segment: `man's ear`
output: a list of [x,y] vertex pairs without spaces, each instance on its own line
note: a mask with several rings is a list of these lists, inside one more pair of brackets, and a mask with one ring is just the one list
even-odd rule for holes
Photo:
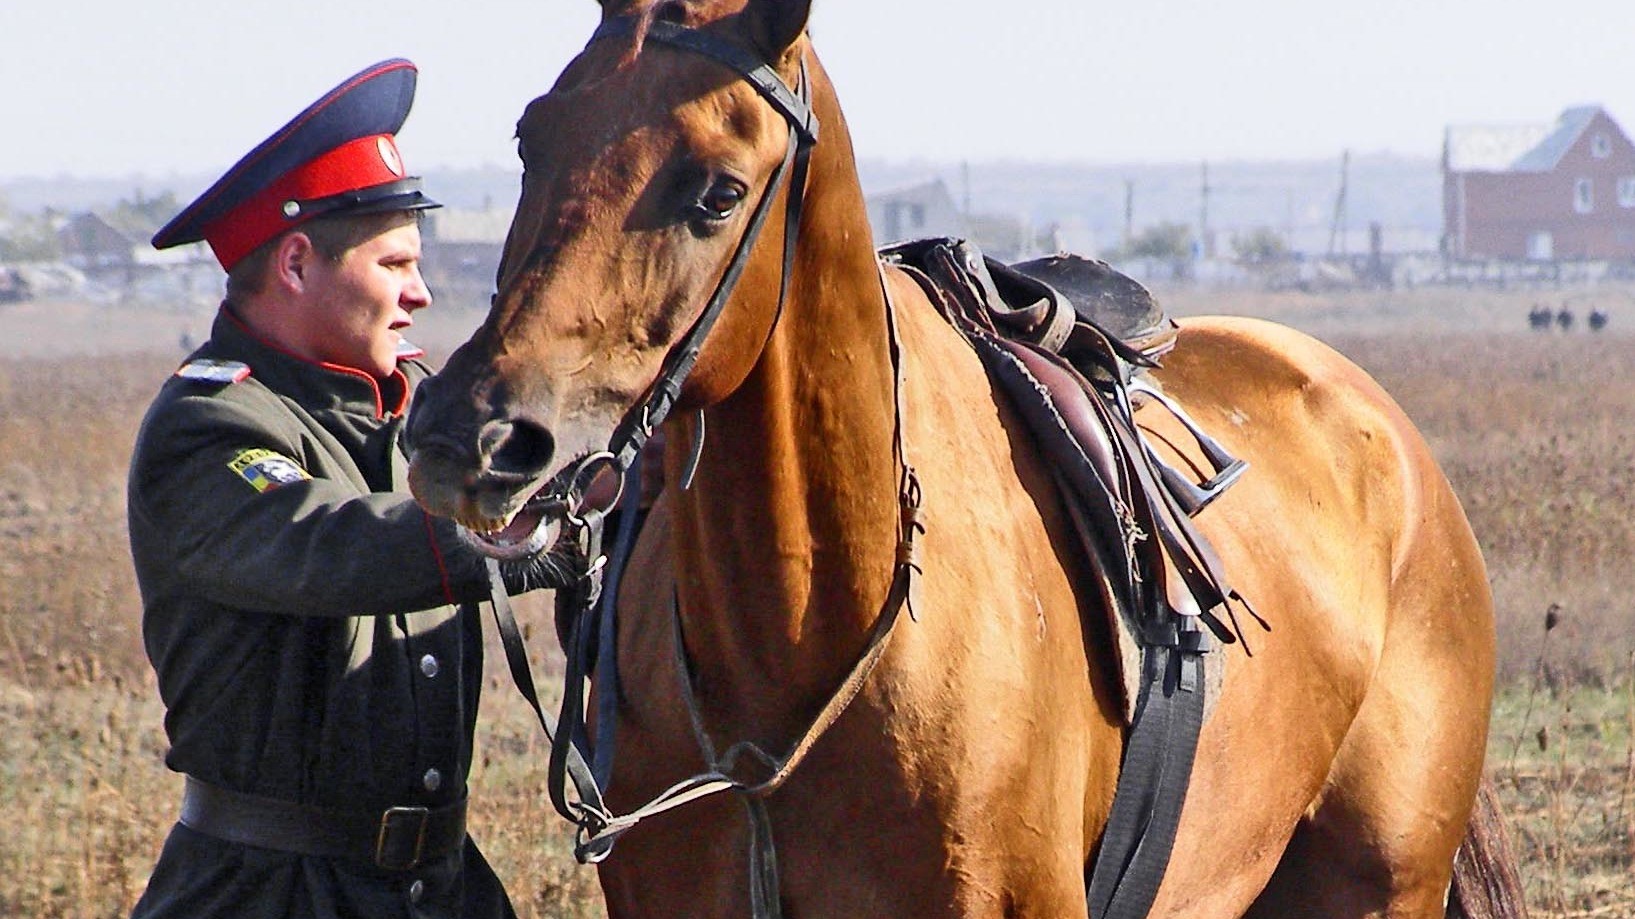
[[314,261],[320,257],[308,236],[304,233],[296,231],[285,234],[276,244],[273,256],[269,261],[270,280],[275,285],[292,293],[303,293],[310,279]]

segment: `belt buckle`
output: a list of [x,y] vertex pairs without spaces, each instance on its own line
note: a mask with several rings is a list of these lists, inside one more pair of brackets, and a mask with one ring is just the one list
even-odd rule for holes
[[[424,806],[395,806],[382,812],[375,850],[375,862],[377,866],[389,870],[409,870],[419,866],[428,829],[430,809]],[[406,861],[399,861],[394,858],[398,846],[389,846],[389,842],[400,829],[410,826],[412,822],[417,825],[414,829],[414,841],[412,853]]]

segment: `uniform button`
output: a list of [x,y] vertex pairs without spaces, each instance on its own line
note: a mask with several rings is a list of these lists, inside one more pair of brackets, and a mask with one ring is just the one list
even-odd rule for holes
[[426,791],[433,792],[437,791],[441,784],[442,777],[440,771],[435,768],[430,768],[425,773],[423,779],[423,784]]
[[425,886],[422,880],[417,879],[412,882],[408,889],[408,897],[411,904],[417,904],[423,899]]
[[430,654],[423,656],[420,662],[420,668],[425,677],[430,678],[436,677],[440,670],[440,664],[436,657]]

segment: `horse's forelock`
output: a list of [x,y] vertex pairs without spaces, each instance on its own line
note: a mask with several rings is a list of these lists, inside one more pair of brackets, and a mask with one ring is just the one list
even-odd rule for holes
[[690,28],[699,28],[709,23],[742,13],[752,4],[719,0],[638,0],[633,11],[628,14],[634,21],[631,46],[623,63],[628,64],[639,55],[653,24],[658,21],[665,21]]

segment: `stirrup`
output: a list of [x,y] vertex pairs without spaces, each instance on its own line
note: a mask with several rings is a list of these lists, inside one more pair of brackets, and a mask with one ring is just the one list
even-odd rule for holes
[[1149,396],[1167,409],[1188,430],[1212,466],[1212,477],[1201,483],[1196,483],[1157,456],[1143,438],[1149,457],[1158,468],[1162,481],[1176,498],[1188,516],[1196,516],[1237,480],[1249,468],[1246,461],[1235,457],[1201,428],[1180,406],[1155,387],[1137,376],[1132,376],[1127,385],[1128,392]]

